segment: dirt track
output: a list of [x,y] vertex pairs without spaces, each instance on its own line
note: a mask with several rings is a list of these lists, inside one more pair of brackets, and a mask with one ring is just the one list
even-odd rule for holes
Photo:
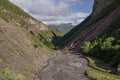
[[49,61],[47,65],[41,70],[39,76],[39,80],[89,80],[84,74],[86,70],[88,67],[88,62],[87,60],[83,58],[78,56],[78,55],[69,54],[68,52],[68,54],[64,54],[61,52],[57,52],[57,55],[53,58],[50,60]]

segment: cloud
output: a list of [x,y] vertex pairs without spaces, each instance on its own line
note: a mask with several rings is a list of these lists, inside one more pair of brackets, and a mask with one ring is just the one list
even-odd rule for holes
[[71,7],[72,7],[76,4],[74,3],[78,3],[78,1],[81,6],[82,2],[81,0],[9,0],[20,7],[25,11],[29,13],[29,14],[33,16],[39,20],[42,21],[47,24],[63,23],[70,22],[75,22],[71,20],[79,21],[83,19],[84,18],[89,15],[88,13],[80,12],[73,12],[71,13],[70,11]]
[[53,24],[58,25],[62,23],[72,23],[73,25],[77,25],[81,23],[79,22],[81,22],[85,19],[78,19],[80,20],[71,21],[73,20],[69,21],[60,20],[52,21],[46,21],[43,23],[50,25],[48,24]]

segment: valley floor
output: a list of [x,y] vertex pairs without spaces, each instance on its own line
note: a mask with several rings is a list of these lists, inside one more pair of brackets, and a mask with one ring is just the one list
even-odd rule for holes
[[84,58],[78,56],[80,55],[75,55],[70,53],[64,54],[60,51],[58,52],[57,53],[57,54],[54,58],[50,59],[47,65],[43,67],[43,70],[42,68],[39,75],[39,79],[42,80],[89,80],[85,75],[85,71],[89,68],[88,65],[88,61]]

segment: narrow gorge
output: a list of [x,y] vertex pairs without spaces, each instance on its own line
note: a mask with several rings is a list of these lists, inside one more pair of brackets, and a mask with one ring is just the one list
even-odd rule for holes
[[[0,80],[120,80],[120,44],[120,1],[118,0],[94,0],[94,2],[92,12],[86,19],[76,26],[72,26],[69,28],[72,28],[69,32],[63,31],[64,35],[60,32],[57,30],[51,28],[45,24],[31,16],[20,8],[12,3],[10,0],[0,0]],[[62,30],[65,30],[63,25]]]

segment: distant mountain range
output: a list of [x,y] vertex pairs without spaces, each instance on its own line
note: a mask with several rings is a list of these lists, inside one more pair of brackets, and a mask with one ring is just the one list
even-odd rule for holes
[[57,30],[63,33],[64,34],[66,34],[68,32],[74,27],[72,23],[62,23],[58,25],[52,25],[54,24],[48,25],[48,26]]

